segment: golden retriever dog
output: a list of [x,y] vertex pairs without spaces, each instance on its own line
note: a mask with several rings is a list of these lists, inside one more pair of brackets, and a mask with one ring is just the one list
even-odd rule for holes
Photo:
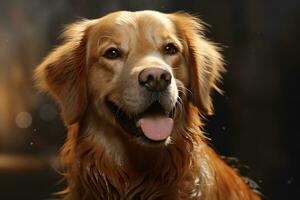
[[52,51],[37,68],[35,76],[40,87],[51,95],[60,106],[65,125],[68,129],[67,141],[62,149],[61,158],[69,188],[64,191],[64,200],[86,200],[141,199],[185,200],[189,199],[206,200],[247,200],[260,199],[259,195],[252,191],[235,170],[227,165],[212,149],[206,142],[207,139],[203,132],[202,118],[213,113],[211,94],[212,90],[219,90],[217,84],[224,70],[222,57],[217,46],[206,38],[203,32],[204,28],[200,20],[186,13],[166,14],[154,11],[141,11],[135,12],[119,11],[94,20],[84,20],[67,27],[63,35],[65,40],[63,44]]

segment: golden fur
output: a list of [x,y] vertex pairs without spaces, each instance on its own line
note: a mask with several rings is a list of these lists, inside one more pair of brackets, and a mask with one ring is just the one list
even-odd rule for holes
[[[127,199],[159,199],[236,200],[241,199],[245,200],[260,199],[244,182],[239,176],[235,170],[225,164],[220,158],[206,143],[206,139],[201,129],[203,125],[198,117],[213,113],[211,90],[219,90],[216,84],[221,79],[221,74],[224,70],[222,57],[217,46],[206,38],[203,33],[203,27],[200,20],[186,13],[165,14],[153,11],[126,12],[122,11],[110,14],[95,20],[86,20],[68,26],[64,34],[65,42],[51,53],[36,70],[36,78],[40,87],[51,95],[60,105],[63,120],[68,129],[68,137],[61,153],[62,162],[69,185],[64,194],[65,200]],[[160,145],[149,145],[129,134],[120,126],[104,101],[108,100],[115,103],[128,115],[135,115],[146,109],[149,104],[150,98],[146,92],[141,89],[137,83],[137,76],[142,70],[154,66],[171,71],[172,81],[161,102],[166,110],[176,107],[175,124],[170,138]],[[122,50],[122,56],[117,59],[107,59],[102,56],[109,47],[116,47]],[[177,47],[179,52],[174,55],[164,55],[161,51],[161,47],[167,42],[173,42]]]

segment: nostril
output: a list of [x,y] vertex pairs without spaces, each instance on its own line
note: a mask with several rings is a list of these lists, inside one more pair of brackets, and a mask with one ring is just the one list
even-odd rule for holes
[[172,77],[170,73],[168,72],[166,75],[166,76],[165,80],[170,81],[171,81]]
[[160,78],[162,80],[167,82],[171,81],[171,74],[168,72],[166,72],[162,74]]
[[140,72],[138,76],[138,80],[141,85],[145,85],[146,84],[148,80],[148,76],[145,70],[144,70]]
[[151,74],[149,74],[147,78],[147,82],[150,83],[150,82],[154,82],[154,78],[155,79],[153,75]]

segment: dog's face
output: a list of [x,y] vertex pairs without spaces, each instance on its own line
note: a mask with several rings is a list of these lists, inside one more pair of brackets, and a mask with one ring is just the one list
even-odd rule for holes
[[102,18],[96,26],[92,28],[88,43],[88,49],[91,49],[88,60],[93,60],[89,67],[88,79],[89,91],[93,95],[92,100],[99,115],[107,117],[110,122],[116,121],[112,117],[116,119],[117,123],[130,134],[134,136],[139,140],[151,142],[152,141],[165,141],[170,135],[172,131],[175,116],[176,104],[179,100],[179,89],[184,90],[184,86],[188,86],[188,70],[184,54],[184,47],[177,35],[174,23],[163,14],[150,12],[135,13],[125,12],[120,12]]
[[66,32],[66,43],[50,54],[37,70],[37,75],[43,87],[60,103],[65,123],[70,124],[80,120],[88,105],[94,110],[99,120],[104,121],[117,132],[142,144],[166,144],[177,135],[179,124],[183,126],[185,105],[189,101],[198,107],[201,114],[211,113],[212,109],[210,95],[211,88],[216,88],[215,82],[220,78],[220,73],[223,69],[221,57],[216,47],[205,39],[201,34],[202,26],[196,19],[186,14],[165,14],[153,11],[141,11],[139,12],[116,12],[99,19],[81,22],[70,26]]

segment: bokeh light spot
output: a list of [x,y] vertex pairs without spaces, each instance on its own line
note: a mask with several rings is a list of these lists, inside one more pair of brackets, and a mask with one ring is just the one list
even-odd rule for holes
[[16,125],[20,128],[28,128],[32,123],[32,117],[30,113],[26,112],[22,112],[18,113],[15,119]]

